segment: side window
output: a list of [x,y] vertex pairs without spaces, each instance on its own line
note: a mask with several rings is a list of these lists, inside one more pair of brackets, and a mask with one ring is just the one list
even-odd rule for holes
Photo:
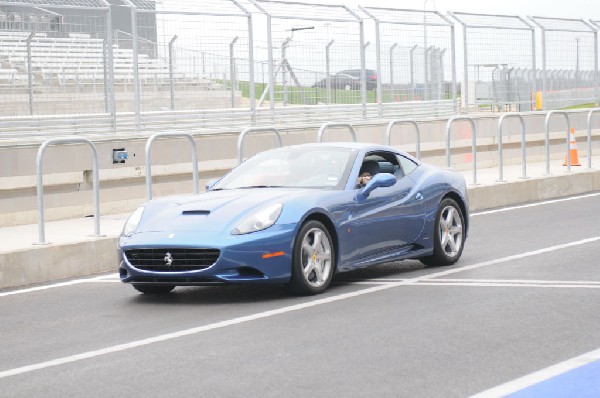
[[408,175],[412,173],[417,167],[418,166],[416,163],[409,159],[403,156],[399,155],[398,158],[401,168],[403,172],[403,175]]
[[[371,152],[366,155],[363,162],[363,165],[370,164],[373,169],[370,174],[374,175],[378,173],[389,173],[398,176],[397,172],[401,167],[395,154],[388,152]],[[361,172],[364,170],[361,166]]]

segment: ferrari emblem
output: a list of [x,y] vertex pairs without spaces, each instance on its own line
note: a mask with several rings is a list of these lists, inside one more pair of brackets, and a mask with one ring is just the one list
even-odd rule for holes
[[167,252],[165,255],[164,259],[165,263],[167,266],[171,266],[174,260],[170,252]]

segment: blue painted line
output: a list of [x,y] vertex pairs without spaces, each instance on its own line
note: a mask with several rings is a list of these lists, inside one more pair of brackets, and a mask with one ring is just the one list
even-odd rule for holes
[[569,371],[506,396],[508,398],[600,398],[600,360],[585,365]]

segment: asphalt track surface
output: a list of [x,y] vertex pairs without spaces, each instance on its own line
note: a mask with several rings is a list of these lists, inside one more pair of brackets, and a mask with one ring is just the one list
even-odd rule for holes
[[382,264],[368,269],[337,275],[327,293],[312,297],[291,297],[279,287],[181,287],[166,297],[147,297],[118,282],[116,274],[40,286],[30,289],[0,291],[0,397],[147,397],[194,396],[217,397],[425,397],[512,396],[517,397],[600,396],[600,193],[556,201],[474,214],[462,259],[452,267],[425,268],[417,261]]

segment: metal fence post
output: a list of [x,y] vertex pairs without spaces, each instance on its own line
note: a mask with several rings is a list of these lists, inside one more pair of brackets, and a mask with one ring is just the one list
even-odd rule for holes
[[334,42],[334,40],[332,40],[327,44],[326,49],[326,78],[325,76],[326,81],[327,103],[327,104],[331,104],[332,100],[331,95],[331,82],[330,75],[331,77],[330,66],[330,49]]
[[235,109],[235,86],[236,82],[235,71],[235,66],[234,47],[239,38],[237,35],[229,44],[230,62],[230,83],[231,103],[231,107]]
[[131,18],[132,40],[132,47],[133,53],[132,53],[134,89],[134,107],[135,129],[138,133],[141,129],[141,90],[139,74],[139,62],[138,57],[139,53],[137,25],[137,9],[135,5],[131,4]]
[[[377,81],[376,90],[376,100],[378,109],[378,113],[379,117],[383,117],[382,94],[382,87],[381,48],[381,44],[380,23],[377,18],[372,17],[375,23],[376,56]],[[366,71],[365,73],[365,86],[366,84]],[[366,11],[363,7],[363,10],[366,14]]]
[[[361,52],[360,50],[361,73],[361,99],[363,111],[363,118],[366,119],[367,117],[367,99],[366,76],[366,48],[369,43],[365,44],[364,23],[363,19],[361,17],[359,21],[360,31],[360,44]],[[379,75],[378,79],[379,81],[381,77]]]
[[169,76],[170,98],[170,102],[171,110],[175,110],[175,101],[174,78],[174,70],[173,72],[174,64],[174,44],[178,37],[178,35],[174,35],[169,42],[168,47],[169,61],[168,59],[169,72]]
[[599,58],[600,56],[598,48],[599,44],[598,37],[598,29],[599,25],[593,21],[589,21],[592,23],[594,32],[593,31],[594,37],[594,70],[593,75],[595,104],[596,106],[600,105],[599,79]]
[[267,31],[268,53],[268,62],[269,84],[269,98],[271,121],[274,122],[275,120],[275,94],[274,87],[275,83],[274,68],[273,50],[272,39],[272,20],[270,14],[267,14]]
[[455,28],[454,24],[451,24],[451,46],[452,78],[452,98],[454,102],[454,112],[458,113],[459,108],[457,86],[457,81],[456,58],[456,41]]
[[412,100],[415,101],[416,99],[416,86],[414,72],[414,52],[418,47],[419,46],[415,44],[411,49],[410,52],[410,78],[412,93]]
[[252,13],[246,11],[248,18],[248,42],[249,65],[249,92],[250,100],[251,120],[251,124],[254,125],[256,124],[256,95],[255,90],[254,49],[253,28]]
[[389,50],[390,66],[389,68],[390,72],[390,87],[392,98],[395,98],[396,94],[396,91],[394,83],[394,62],[393,58],[394,54],[394,51],[398,44],[396,41],[390,48]]
[[468,58],[467,35],[467,28],[465,24],[463,27],[463,41],[464,55],[463,59],[464,65],[464,77],[463,86],[461,91],[464,98],[464,109],[466,114],[470,113],[469,112],[469,88],[468,65]]
[[31,42],[36,33],[34,30],[29,35],[26,40],[27,52],[27,63],[28,85],[29,107],[29,114],[32,115],[34,114],[33,93],[33,74],[32,55]]
[[106,38],[105,37],[104,60],[105,63],[104,68],[105,78],[104,82],[107,107],[107,111],[111,116],[112,132],[116,134],[116,123],[117,125],[115,88],[114,69],[113,37],[112,17],[111,8],[110,5],[107,9]]
[[284,107],[288,105],[288,94],[287,69],[284,65],[288,64],[286,51],[288,46],[291,41],[291,37],[287,37],[282,43],[281,48],[281,74],[282,78],[283,98],[283,105]]

